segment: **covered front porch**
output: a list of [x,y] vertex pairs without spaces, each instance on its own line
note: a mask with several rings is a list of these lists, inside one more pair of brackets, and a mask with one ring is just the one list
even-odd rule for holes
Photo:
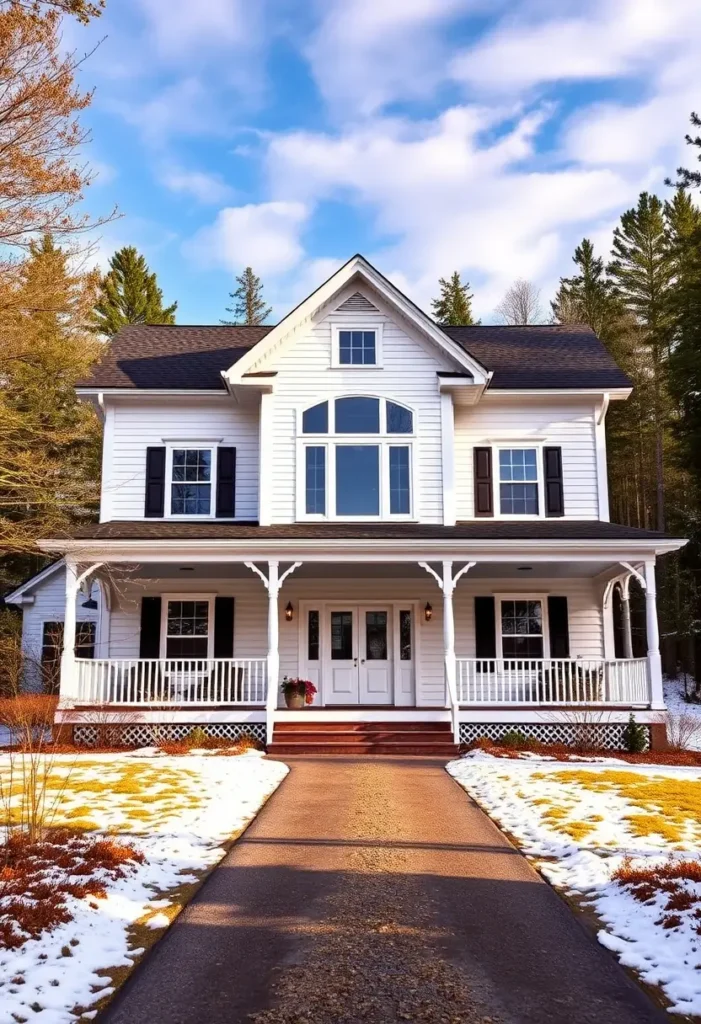
[[[315,721],[448,720],[456,743],[466,722],[562,721],[573,712],[607,713],[611,721],[624,721],[631,708],[647,719],[664,710],[655,597],[655,561],[650,552],[598,546],[520,543],[517,551],[498,546],[397,545],[388,540],[380,551],[348,542],[331,550],[299,543],[265,551],[209,550],[195,543],[176,551],[152,543],[148,554],[125,544],[67,554],[65,644],[62,658],[60,720],[73,725],[100,719],[212,726],[227,723],[255,725],[269,743],[276,723],[312,715]],[[631,578],[644,588],[649,652],[645,658],[615,657],[611,596],[616,585],[626,602]],[[75,658],[75,596],[87,578],[97,579],[103,598],[93,658]],[[283,677],[310,679],[316,688],[313,704],[301,711],[286,711],[280,685]]]

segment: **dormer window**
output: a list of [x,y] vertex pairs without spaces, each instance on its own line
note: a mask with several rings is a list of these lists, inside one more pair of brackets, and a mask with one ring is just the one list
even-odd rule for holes
[[316,404],[302,412],[299,443],[298,518],[327,519],[350,519],[411,518],[413,506],[414,415],[411,410],[387,399],[367,396],[348,396]]
[[337,368],[382,368],[382,337],[381,324],[377,325],[349,326],[338,325],[334,327],[333,334],[332,367]]

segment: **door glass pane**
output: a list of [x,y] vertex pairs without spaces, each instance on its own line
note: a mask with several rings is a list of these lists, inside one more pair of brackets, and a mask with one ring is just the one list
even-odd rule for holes
[[324,515],[326,510],[326,475],[325,448],[321,446],[310,446],[305,449],[305,509],[307,514],[317,514]]
[[361,515],[370,516],[379,516],[379,446],[339,445],[336,448],[336,515],[341,516]]
[[306,410],[303,414],[303,433],[328,433],[328,402],[322,402]]
[[383,661],[387,660],[387,612],[366,612],[366,661]]
[[349,397],[335,400],[335,433],[379,433],[380,428],[379,415],[379,399],[363,397]]
[[319,661],[319,610],[310,610],[308,614],[308,661]]
[[389,451],[390,505],[390,514],[410,514],[410,485],[409,462],[409,447],[391,447]]
[[331,660],[351,660],[353,656],[353,617],[352,612],[340,611],[342,612],[331,612]]
[[411,610],[400,610],[400,660],[407,661],[412,661],[412,626]]

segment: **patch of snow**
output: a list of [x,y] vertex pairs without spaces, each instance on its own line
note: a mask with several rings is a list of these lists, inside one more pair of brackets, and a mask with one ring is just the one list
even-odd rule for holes
[[[661,835],[636,836],[629,828],[625,815],[641,813],[641,808],[614,788],[598,791],[562,779],[563,774],[582,772],[584,758],[575,763],[544,764],[529,760],[504,760],[483,754],[452,761],[446,769],[501,827],[515,837],[524,853],[534,860],[542,874],[558,889],[583,898],[594,909],[604,926],[597,936],[600,942],[615,953],[621,963],[635,970],[646,983],[660,986],[671,1003],[670,1012],[701,1016],[701,936],[695,931],[699,921],[684,913],[680,927],[664,929],[661,924],[669,894],[661,891],[648,906],[633,898],[631,892],[611,877],[628,856],[634,867],[650,867],[666,862],[671,855],[685,860],[701,858],[701,843],[695,822],[690,821],[685,842],[671,842]],[[626,772],[701,783],[701,768],[623,764]],[[579,842],[557,828],[558,822],[543,816],[551,807],[566,808],[566,820],[589,824],[590,832]],[[608,764],[622,764],[614,758],[589,760],[585,770],[604,774]],[[701,896],[701,884],[690,882],[685,887]]]
[[156,930],[166,928],[170,925],[170,920],[167,915],[163,913],[159,913],[150,918],[146,923],[146,927],[152,930]]
[[[142,950],[129,949],[128,928],[161,904],[160,895],[169,889],[199,877],[199,873],[214,866],[225,852],[222,844],[245,828],[288,773],[288,767],[279,762],[249,757],[171,757],[159,754],[170,771],[187,773],[188,792],[196,791],[198,805],[181,808],[167,820],[167,824],[142,835],[128,835],[128,843],[144,855],[144,863],[128,869],[125,878],[106,882],[106,898],[81,900],[70,896],[65,899],[73,919],[13,950],[0,950],[1,1024],[19,1019],[38,1024],[70,1024],[79,1019],[70,1010],[77,1005],[87,1009],[111,990],[109,980],[96,973],[100,970],[131,965]],[[110,767],[126,758],[154,756],[152,747],[138,752],[90,755],[93,777],[98,779]],[[113,829],[119,812],[110,806],[109,793],[94,798],[91,814],[101,830]],[[151,917],[152,927],[167,927],[164,913]],[[57,756],[54,763],[74,765],[75,756]],[[0,768],[9,763],[9,755],[0,755]],[[16,976],[22,976],[24,984],[11,983]]]

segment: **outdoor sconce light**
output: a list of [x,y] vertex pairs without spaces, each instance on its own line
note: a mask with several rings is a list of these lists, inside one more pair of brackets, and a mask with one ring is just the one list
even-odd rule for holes
[[427,602],[424,609],[424,617],[426,622],[430,622],[432,618],[433,610],[431,604]]
[[294,609],[292,603],[288,601],[285,610],[285,617],[287,621],[292,621],[294,613]]

